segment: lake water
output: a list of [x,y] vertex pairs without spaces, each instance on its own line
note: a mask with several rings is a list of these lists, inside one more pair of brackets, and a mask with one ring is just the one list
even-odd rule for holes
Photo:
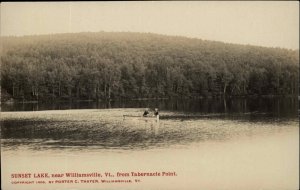
[[221,98],[212,99],[186,100],[141,100],[121,101],[99,102],[71,102],[37,103],[26,103],[4,104],[0,106],[3,112],[12,111],[30,111],[53,110],[80,109],[96,109],[119,108],[144,108],[146,107],[153,108],[157,107],[161,110],[166,111],[179,111],[193,113],[229,113],[227,114],[236,113],[260,113],[267,114],[273,117],[282,118],[295,118],[297,115],[298,101],[296,97],[294,98],[229,98],[225,99]]
[[[2,105],[1,122],[1,162],[9,167],[2,168],[2,180],[4,189],[120,189],[186,189],[298,189],[299,165],[299,137],[298,100],[291,98],[270,99],[258,99],[203,99],[195,101],[179,100],[140,101],[95,103],[91,102],[55,104],[26,104]],[[115,176],[108,179],[138,180],[142,181],[135,183],[75,183],[35,184],[20,185],[12,184],[11,174],[25,172],[33,173],[37,172],[58,173],[74,172],[83,173],[98,172],[103,174],[108,171]],[[151,177],[117,177],[117,172],[121,173],[142,172],[175,172],[177,176]],[[159,123],[154,119],[145,120],[141,117],[123,117],[123,115],[140,116],[144,107],[157,107],[161,110]]]

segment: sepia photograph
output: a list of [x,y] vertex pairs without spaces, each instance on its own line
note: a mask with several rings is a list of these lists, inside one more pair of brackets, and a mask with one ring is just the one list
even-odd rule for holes
[[123,1],[71,2],[4,2],[0,4],[1,20],[0,24],[1,102],[0,124],[1,128],[1,190],[183,190],[299,190],[299,3],[295,1]]

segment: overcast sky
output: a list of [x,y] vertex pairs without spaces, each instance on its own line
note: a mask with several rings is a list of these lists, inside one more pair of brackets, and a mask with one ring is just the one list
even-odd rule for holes
[[187,2],[172,1],[168,2],[67,2],[23,3],[19,2],[11,3],[1,3],[1,36],[17,36],[37,34],[49,34],[54,33],[111,31],[149,32],[153,33],[194,37],[202,39],[219,41],[242,44],[248,44],[272,47],[281,47],[293,49],[299,49],[299,3],[295,1],[293,2],[276,1],[272,2],[266,1],[262,2],[256,1],[252,2],[248,1],[242,2],[231,1],[227,2],[216,1],[210,2],[199,2],[193,1]]

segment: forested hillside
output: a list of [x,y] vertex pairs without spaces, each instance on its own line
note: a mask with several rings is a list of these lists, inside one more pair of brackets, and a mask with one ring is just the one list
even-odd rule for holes
[[114,33],[101,32],[95,33],[60,34],[18,37],[2,37],[1,74],[1,88],[17,100],[57,100],[74,99],[89,100],[128,98],[169,98],[174,97],[193,98],[217,96],[276,95],[294,95],[298,94],[299,56],[298,51],[276,48],[268,48],[246,45],[239,45],[181,37],[174,37],[162,35],[141,33]]

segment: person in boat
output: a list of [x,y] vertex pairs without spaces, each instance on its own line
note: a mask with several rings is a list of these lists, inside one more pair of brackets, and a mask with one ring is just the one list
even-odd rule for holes
[[159,115],[158,108],[155,108],[154,112],[154,116],[158,116]]
[[145,117],[149,116],[149,110],[150,109],[146,108],[143,114],[143,117]]

